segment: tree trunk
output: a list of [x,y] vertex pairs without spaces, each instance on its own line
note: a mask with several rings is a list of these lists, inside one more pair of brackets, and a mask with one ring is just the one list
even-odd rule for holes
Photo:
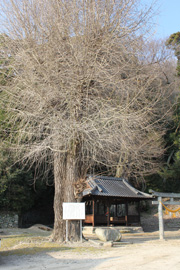
[[[53,240],[56,241],[61,241],[61,242],[65,240],[66,231],[65,221],[63,221],[63,210],[62,206],[63,202],[75,202],[77,201],[74,194],[74,185],[78,179],[79,171],[78,165],[76,161],[76,157],[74,155],[68,154],[64,160],[59,153],[54,153],[54,179],[55,185],[54,208],[54,212],[55,218],[54,223]],[[79,221],[68,221],[69,225],[68,232],[69,240],[74,241],[78,241],[80,238],[80,232]]]
[[54,204],[54,229],[52,237],[54,241],[64,241],[65,237],[65,221],[63,221],[63,211],[62,206],[64,198],[63,199],[63,194],[65,186],[64,175],[63,176],[64,163],[62,160],[61,156],[58,152],[54,154],[54,183],[55,187]]
[[120,177],[118,178],[123,177],[124,177],[125,172],[125,168],[127,160],[127,153],[122,153],[124,154],[120,154],[119,161],[116,169],[116,173],[115,177]]
[[[74,184],[77,182],[79,174],[79,168],[78,163],[75,156],[70,154],[67,156],[66,163],[66,177],[65,181],[64,198],[64,202],[77,202],[75,195],[74,188],[75,190]],[[79,241],[80,239],[80,228],[79,221],[70,221],[69,224],[69,240],[72,241]]]

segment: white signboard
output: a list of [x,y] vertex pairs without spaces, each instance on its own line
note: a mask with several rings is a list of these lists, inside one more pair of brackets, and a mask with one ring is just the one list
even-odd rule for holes
[[66,220],[84,220],[85,218],[85,203],[63,203],[63,219]]

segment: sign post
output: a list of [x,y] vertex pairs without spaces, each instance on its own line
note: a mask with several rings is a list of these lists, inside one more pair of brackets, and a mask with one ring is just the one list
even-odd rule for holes
[[68,242],[68,220],[66,220],[66,242]]
[[68,242],[68,220],[79,220],[80,222],[80,239],[82,243],[82,220],[85,220],[85,203],[69,203],[65,202],[64,204],[63,202],[63,220],[66,220],[66,242]]

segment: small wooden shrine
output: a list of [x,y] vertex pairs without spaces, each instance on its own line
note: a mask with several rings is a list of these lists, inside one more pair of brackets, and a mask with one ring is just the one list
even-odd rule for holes
[[[142,192],[136,189],[128,183],[125,179],[103,176],[89,176],[87,179],[88,187],[83,192],[83,200],[86,205],[86,217],[84,223],[85,225],[90,224],[93,226],[106,225],[104,226],[121,225],[127,226],[134,225],[140,225],[140,211],[139,202],[142,200],[153,199],[152,195]],[[131,210],[134,209],[134,211]]]

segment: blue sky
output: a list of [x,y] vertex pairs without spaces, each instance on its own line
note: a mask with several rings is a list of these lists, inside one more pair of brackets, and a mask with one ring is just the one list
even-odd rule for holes
[[[156,21],[157,25],[156,28],[156,32],[155,36],[158,38],[166,38],[170,36],[173,33],[180,31],[180,0],[158,0],[159,11],[159,15],[157,15]],[[150,3],[153,1],[149,0]],[[147,0],[145,1],[149,2]]]
[[140,0],[147,5],[150,5],[152,2],[157,1],[157,3],[155,9],[155,11],[158,6],[158,14],[155,19],[156,27],[155,32],[156,30],[155,37],[158,38],[167,38],[173,33],[180,31],[180,0]]

